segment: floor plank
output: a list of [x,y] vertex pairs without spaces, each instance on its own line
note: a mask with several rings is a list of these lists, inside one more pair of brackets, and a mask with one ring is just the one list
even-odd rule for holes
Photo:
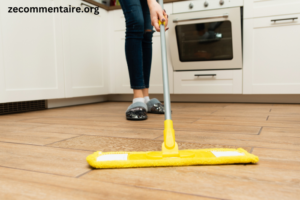
[[[227,166],[209,166],[187,167],[175,167],[135,169],[109,170],[95,170],[81,177],[81,179],[86,179],[104,181],[109,181],[114,183],[130,185],[137,185],[150,188],[160,189],[167,188],[171,191],[183,192],[191,194],[204,195],[217,198],[228,199],[298,199],[300,193],[299,182],[296,184],[291,183],[288,185],[284,183],[294,179],[296,183],[299,179],[299,171],[287,172],[282,176],[278,176],[277,172],[281,172],[285,170],[275,170],[271,172],[267,167],[263,169],[262,165],[253,165],[249,166],[239,165]],[[264,176],[264,173],[268,173],[268,177]],[[280,177],[284,177],[283,181]]]
[[287,128],[269,127],[264,127],[261,132],[261,136],[276,137],[300,137],[300,129],[296,128]]
[[[161,121],[153,121],[149,120],[141,121],[137,122],[137,121],[125,121],[104,122],[100,120],[83,120],[75,118],[41,118],[39,119],[25,120],[20,122],[27,123],[36,123],[46,125],[44,124],[65,125],[83,126],[91,128],[106,128],[108,129],[112,127],[120,127],[134,129],[145,129],[164,130],[163,118]],[[220,125],[216,124],[212,126],[213,125],[201,124],[193,124],[185,122],[176,122],[176,124],[174,120],[174,128],[177,130],[193,131],[202,130],[207,130],[225,133],[251,134],[255,135],[258,133],[261,127],[257,126],[250,126],[244,127],[246,126],[226,125]]]
[[0,142],[0,166],[21,169],[46,173],[55,174],[74,177],[79,175],[90,170],[90,169],[85,159],[92,151],[85,151],[48,147],[18,144],[8,143],[4,143]]
[[0,133],[9,132],[25,130],[31,128],[39,127],[43,126],[41,124],[31,123],[22,123],[12,122],[0,121]]
[[250,126],[255,127],[253,126],[262,127],[281,127],[292,128],[296,128],[300,129],[300,123],[294,123],[278,122],[274,122],[267,120],[263,121],[259,121],[253,120],[255,121],[243,120],[239,120],[231,119],[227,118],[227,120],[217,117],[210,117],[210,119],[206,119],[202,118],[192,123],[195,124],[199,124],[215,126],[216,125],[225,125],[240,126],[244,126],[248,127]]
[[123,185],[89,180],[77,179],[55,175],[38,173],[0,167],[0,182],[1,188],[0,195],[1,199],[73,199],[77,200],[78,199],[104,199],[129,200],[134,199],[138,200],[143,199],[176,199],[209,200],[213,198],[202,197],[159,190],[154,190],[138,187],[134,187]]
[[71,134],[64,134],[52,132],[45,132],[33,131],[29,129],[27,129],[23,131],[5,132],[1,132],[0,135],[0,142],[5,142],[20,143],[27,144],[44,145],[71,138],[75,136]]
[[108,136],[115,137],[136,138],[140,138],[153,139],[158,137],[163,134],[162,130],[149,129],[151,130],[145,129],[130,128],[114,127],[92,127],[73,125],[47,125],[45,126],[28,129],[28,131],[35,131],[47,133],[62,133],[66,134],[85,135],[91,135]]
[[[176,131],[176,140],[183,142],[194,142],[204,144],[212,144],[227,145],[245,147],[256,147],[277,148],[297,150],[300,150],[300,138],[280,136],[281,137],[271,137],[259,135],[249,135],[243,134],[227,133],[227,134],[212,132],[204,132],[182,131]],[[163,140],[162,136],[156,139],[159,140]]]
[[[161,151],[162,141],[158,140],[133,139],[125,138],[111,137],[89,136],[83,136],[77,137],[72,139],[66,140],[49,145],[48,146],[74,149],[78,149],[94,151],[101,151],[105,152],[120,151]],[[238,146],[234,146],[217,144],[202,144],[198,143],[178,142],[179,149],[192,149],[215,148],[238,148]],[[250,152],[251,147],[243,147]]]
[[[299,162],[299,165],[300,163],[300,151],[286,150],[282,149],[278,149],[260,148],[254,148],[253,150],[253,154],[255,154],[261,158],[264,159],[281,161],[283,162],[288,161]],[[300,169],[300,165],[299,166],[299,171]]]

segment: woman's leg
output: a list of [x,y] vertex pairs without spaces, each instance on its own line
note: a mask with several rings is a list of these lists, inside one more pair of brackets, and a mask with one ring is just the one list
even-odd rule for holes
[[144,77],[145,87],[147,87],[143,90],[144,96],[149,96],[148,91],[150,79],[151,70],[152,56],[152,42],[153,32],[153,27],[151,24],[150,11],[146,0],[140,0],[141,5],[143,13],[144,23],[144,33],[142,42],[143,60],[143,67]]
[[152,42],[153,32],[153,27],[151,24],[150,13],[147,1],[143,0],[140,0],[142,8],[144,20],[144,35],[142,43],[143,55],[143,71],[144,75],[145,89],[143,89],[143,93],[145,100],[146,104],[150,99],[149,98],[149,86],[151,70],[152,56]]
[[147,106],[144,101],[143,94],[143,89],[146,88],[144,80],[143,62],[143,58],[142,43],[144,31],[144,24],[143,13],[141,5],[139,0],[119,0],[126,20],[126,29],[125,50],[126,58],[130,79],[131,88],[133,89],[134,93],[134,98],[132,104],[127,108],[126,113],[126,118],[132,120],[142,120],[147,119]]
[[140,1],[136,0],[119,0],[126,20],[126,30],[125,51],[128,68],[130,79],[131,88],[134,90],[134,98],[143,98],[143,93],[142,89],[146,88],[144,80],[143,61],[143,56],[142,45],[144,30],[144,20],[143,13]]
[[140,0],[143,12],[144,20],[144,35],[142,44],[143,54],[143,65],[144,79],[146,88],[144,90],[143,88],[143,93],[146,104],[147,104],[148,112],[162,114],[164,113],[164,107],[159,100],[155,98],[151,99],[149,98],[149,94],[148,94],[151,70],[152,56],[152,41],[154,30],[153,32],[153,27],[151,24],[150,11],[146,0]]

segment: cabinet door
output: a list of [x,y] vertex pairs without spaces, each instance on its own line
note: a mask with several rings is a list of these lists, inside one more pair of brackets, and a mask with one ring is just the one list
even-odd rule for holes
[[8,13],[8,7],[50,7],[59,6],[56,0],[11,0],[7,1],[0,1],[0,48],[1,53],[0,62],[0,102],[6,102],[21,101],[42,99],[63,98],[64,94],[63,70],[62,47],[61,20],[59,14],[49,13],[44,13],[40,14],[34,13]]
[[[70,13],[63,15],[64,56],[65,66],[65,85],[66,97],[74,97],[106,94],[108,93],[107,76],[106,74],[107,64],[104,59],[106,53],[105,49],[108,44],[106,41],[107,36],[106,32],[107,20],[107,10],[99,9],[100,14],[96,15],[94,14],[94,10],[90,13]],[[80,0],[73,0],[68,3],[74,7],[80,7],[84,9],[88,6],[92,6],[85,2],[82,5]],[[65,2],[67,7],[67,2]]]
[[[288,15],[254,19],[250,19],[244,20],[244,68],[243,70],[244,86],[243,90],[245,94],[300,94],[300,61],[299,57],[300,53],[300,39],[299,35],[300,31],[300,14],[296,14],[294,15]],[[270,20],[294,18],[298,16],[298,20],[286,20],[274,22]]]
[[128,71],[126,59],[125,54],[125,30],[122,30],[118,31],[113,31],[113,39],[109,40],[112,42],[113,47],[111,53],[111,61],[110,65],[111,67],[110,75],[112,87],[112,89],[111,93],[122,94],[128,94],[132,93],[132,90],[130,86],[129,72]]
[[[130,82],[126,59],[125,54],[125,19],[122,10],[116,10],[109,13],[113,19],[113,23],[110,28],[111,30],[111,36],[110,40],[112,45],[110,51],[110,74],[111,84],[110,93],[124,94],[128,94],[132,93],[132,89],[130,87]],[[153,36],[153,53],[151,70],[150,83],[150,93],[160,94],[163,93],[162,69],[161,60],[161,53],[160,34],[156,32]],[[173,71],[169,56],[168,56],[169,82],[170,92],[173,93]],[[172,14],[172,4],[166,4],[164,8],[168,14]],[[166,38],[168,34],[166,31]]]

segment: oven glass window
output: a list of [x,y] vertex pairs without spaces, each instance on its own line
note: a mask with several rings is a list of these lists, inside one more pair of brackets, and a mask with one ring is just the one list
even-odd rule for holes
[[179,25],[175,27],[176,31],[177,42],[179,53],[180,62],[201,61],[227,60],[233,60],[232,31],[231,21],[219,21],[221,22],[199,23],[197,24]]

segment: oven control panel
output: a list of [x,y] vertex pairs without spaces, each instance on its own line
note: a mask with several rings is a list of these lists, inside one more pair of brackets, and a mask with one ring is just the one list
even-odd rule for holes
[[189,1],[177,2],[173,3],[173,13],[179,13],[190,12],[206,10],[218,9],[225,8],[236,7],[240,7],[244,5],[244,0],[192,0],[194,1]]

